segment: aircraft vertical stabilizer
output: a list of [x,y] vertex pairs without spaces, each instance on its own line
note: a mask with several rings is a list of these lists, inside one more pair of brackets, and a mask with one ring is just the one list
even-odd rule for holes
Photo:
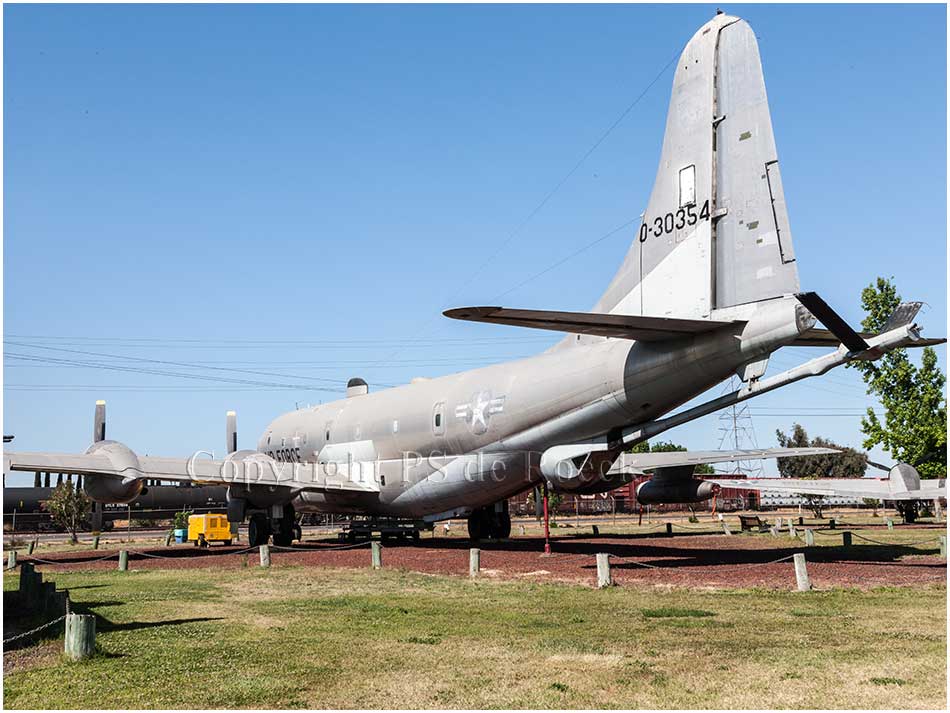
[[706,319],[718,308],[768,299],[798,291],[798,278],[756,38],[748,24],[736,17],[720,14],[704,25],[687,44],[677,63],[658,174],[635,240],[623,264],[593,311],[603,313]]

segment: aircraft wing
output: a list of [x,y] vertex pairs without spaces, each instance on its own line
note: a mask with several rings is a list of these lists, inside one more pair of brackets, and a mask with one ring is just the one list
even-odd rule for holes
[[658,342],[712,331],[745,322],[735,322],[596,313],[516,309],[493,306],[480,306],[452,309],[444,312],[445,316],[460,320],[501,324],[563,332],[629,339],[648,342]]
[[4,452],[5,470],[35,472],[66,473],[127,479],[143,478],[167,481],[228,485],[232,484],[283,487],[298,491],[343,490],[357,492],[379,492],[379,483],[372,468],[375,464],[357,462],[335,464],[331,474],[320,464],[306,464],[279,462],[261,453],[255,454],[249,459],[237,460],[217,460],[201,457],[184,458],[174,457],[137,456],[123,463],[115,461],[106,453],[73,454],[42,452]]
[[643,472],[667,468],[735,461],[744,461],[837,453],[837,450],[825,448],[771,448],[769,449],[698,451],[681,451],[638,453],[623,453],[617,460],[614,467],[633,469]]
[[709,479],[722,487],[761,491],[770,491],[792,495],[814,495],[870,498],[882,500],[929,500],[947,497],[946,480],[921,481],[919,489],[907,490],[893,490],[889,479],[866,478],[837,479],[833,478],[807,479],[779,478],[754,478],[752,479]]

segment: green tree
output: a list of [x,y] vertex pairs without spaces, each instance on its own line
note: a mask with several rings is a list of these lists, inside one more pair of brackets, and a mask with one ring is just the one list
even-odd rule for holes
[[[924,478],[944,477],[947,471],[947,413],[945,391],[946,377],[937,365],[937,355],[932,347],[924,347],[918,367],[912,363],[906,349],[890,351],[877,361],[855,361],[848,365],[860,372],[867,386],[867,393],[877,397],[885,411],[883,423],[870,407],[861,422],[865,448],[880,446],[896,460],[912,464]],[[861,300],[867,315],[861,324],[866,331],[876,333],[881,331],[901,299],[892,280],[880,277],[862,291]]]
[[73,543],[78,541],[77,532],[90,513],[92,503],[88,496],[82,491],[74,488],[72,482],[65,482],[56,487],[52,492],[49,499],[42,506],[50,513],[53,522],[69,532]]
[[[670,442],[658,441],[651,445],[648,441],[644,441],[632,447],[628,452],[633,453],[666,452],[682,452],[687,451],[687,448],[681,445]],[[714,468],[709,464],[700,464],[695,467],[694,472],[699,475],[706,475],[715,474]]]
[[785,458],[778,458],[778,471],[782,477],[797,478],[814,478],[823,477],[842,478],[863,477],[867,468],[868,458],[866,454],[849,447],[840,445],[821,437],[810,438],[804,428],[800,424],[794,423],[791,433],[787,434],[780,430],[775,431],[780,448],[827,448],[840,451],[839,453]]

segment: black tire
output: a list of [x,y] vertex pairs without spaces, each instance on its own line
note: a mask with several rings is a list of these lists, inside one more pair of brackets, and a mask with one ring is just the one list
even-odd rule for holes
[[232,540],[230,539],[228,539],[223,541],[224,546],[231,546],[232,544]]
[[250,547],[257,547],[261,545],[266,544],[270,536],[270,524],[265,516],[258,514],[251,517],[248,527],[248,539]]
[[482,515],[480,511],[476,510],[468,517],[468,527],[469,539],[473,542],[477,542],[489,534],[485,530]]
[[273,542],[275,546],[282,547],[289,547],[293,544],[292,533],[284,532],[280,532],[273,535]]
[[510,537],[511,533],[511,519],[509,513],[498,513],[495,518],[495,537],[499,539],[506,539]]

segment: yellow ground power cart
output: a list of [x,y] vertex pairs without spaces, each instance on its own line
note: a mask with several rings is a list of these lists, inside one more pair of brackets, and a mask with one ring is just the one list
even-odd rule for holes
[[193,542],[195,546],[207,547],[213,542],[222,542],[227,546],[232,545],[232,536],[231,527],[225,515],[219,514],[202,514],[200,515],[190,515],[188,519],[188,540]]

